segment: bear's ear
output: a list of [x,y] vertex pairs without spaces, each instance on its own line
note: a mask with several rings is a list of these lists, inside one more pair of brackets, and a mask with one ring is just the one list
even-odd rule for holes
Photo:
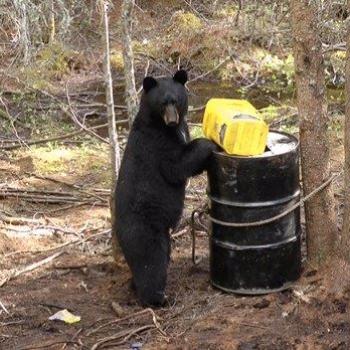
[[152,77],[145,77],[143,81],[143,90],[147,93],[153,88],[156,86],[157,86],[157,81]]
[[182,70],[178,70],[173,77],[173,80],[182,84],[183,86],[187,82],[188,78],[187,72],[186,71],[181,69]]

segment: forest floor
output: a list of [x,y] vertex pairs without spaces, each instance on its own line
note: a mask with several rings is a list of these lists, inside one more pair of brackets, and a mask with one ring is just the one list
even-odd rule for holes
[[[173,233],[171,262],[169,270],[167,293],[171,302],[167,307],[143,311],[130,288],[130,272],[123,261],[117,263],[112,259],[109,209],[110,163],[108,147],[83,133],[57,141],[48,142],[45,138],[75,132],[80,128],[72,122],[74,114],[89,127],[106,122],[102,67],[103,53],[92,45],[93,39],[99,43],[99,16],[91,16],[90,30],[81,28],[78,35],[72,35],[72,42],[43,46],[30,67],[17,62],[17,70],[12,66],[13,56],[6,58],[0,80],[3,89],[0,98],[0,350],[46,349],[50,350],[79,349],[155,349],[324,350],[333,349],[346,350],[350,348],[350,309],[349,271],[338,267],[318,272],[305,265],[302,277],[290,290],[262,296],[247,297],[224,293],[211,287],[209,278],[208,237],[204,231],[197,236],[197,254],[203,258],[195,267],[191,260],[191,237],[188,223]],[[229,2],[212,14],[208,11],[189,16],[190,4],[184,13],[179,1],[167,1],[161,26],[153,18],[161,9],[158,1],[140,1],[135,13],[134,42],[137,87],[141,86],[145,71],[155,75],[173,72],[179,63],[190,70],[190,79],[197,79],[196,84],[190,84],[190,106],[200,109],[210,97],[247,98],[259,109],[264,108],[267,119],[276,128],[294,133],[297,129],[297,119],[288,20],[288,10],[280,1],[281,12],[276,15],[266,6],[259,6],[259,17],[254,11],[238,13]],[[329,89],[328,103],[332,122],[332,171],[339,172],[343,166],[342,127],[344,116],[344,90]],[[124,104],[120,37],[120,1],[111,13],[112,49],[116,104]],[[206,202],[206,174],[191,181],[187,190],[184,217],[188,218],[192,210]],[[64,308],[81,317],[79,322],[72,324],[48,320],[51,316]],[[342,212],[342,179],[338,178],[335,186],[339,219]],[[87,15],[83,10],[81,16],[76,16],[76,22],[85,27]],[[191,1],[200,9],[207,7],[213,2]],[[125,118],[125,110],[119,106],[116,111],[118,120]],[[45,140],[42,144],[25,147],[28,140]],[[191,122],[201,121],[202,110],[190,118]],[[125,143],[125,129],[119,129],[122,147]],[[11,151],[7,148],[20,143],[23,147]],[[97,130],[100,136],[107,137],[105,128]],[[201,130],[192,128],[192,136],[198,136]],[[254,18],[254,31],[250,24],[249,17]]]
[[[14,193],[13,197],[6,196],[1,205],[5,214],[0,228],[9,238],[1,244],[0,277],[0,349],[9,350],[40,349],[129,349],[133,346],[145,349],[277,349],[348,349],[350,342],[350,312],[349,308],[350,290],[344,288],[345,271],[316,271],[305,267],[302,278],[290,290],[263,296],[246,297],[223,293],[211,287],[209,279],[208,238],[205,233],[199,234],[196,253],[204,259],[195,267],[191,261],[191,241],[189,227],[185,225],[172,241],[173,248],[167,290],[172,305],[159,309],[142,311],[129,286],[130,276],[128,268],[122,261],[117,264],[113,259],[110,244],[110,215],[108,205],[108,188],[106,176],[108,165],[108,148],[89,146],[89,153],[79,144],[51,147],[39,146],[2,155],[0,161],[0,193]],[[203,175],[190,182],[184,216],[205,201],[206,176]],[[64,308],[81,317],[80,322],[72,324],[49,320],[50,316]],[[343,159],[342,146],[334,146],[332,165],[334,171],[341,170]],[[40,263],[31,271],[25,271],[34,263]]]

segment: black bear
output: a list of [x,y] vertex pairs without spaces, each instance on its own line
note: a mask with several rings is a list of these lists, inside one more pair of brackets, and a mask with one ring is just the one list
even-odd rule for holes
[[132,273],[132,284],[142,305],[162,306],[165,301],[165,291],[167,276],[167,269],[170,257],[170,240],[169,229],[174,228],[180,218],[183,209],[185,194],[185,187],[187,178],[201,173],[206,169],[212,151],[217,149],[216,145],[207,139],[201,138],[189,142],[189,134],[186,118],[188,107],[188,99],[185,84],[187,80],[187,72],[179,69],[173,77],[155,79],[151,77],[146,77],[143,82],[143,93],[141,99],[140,108],[131,129],[121,165],[115,193],[115,231],[123,253]]

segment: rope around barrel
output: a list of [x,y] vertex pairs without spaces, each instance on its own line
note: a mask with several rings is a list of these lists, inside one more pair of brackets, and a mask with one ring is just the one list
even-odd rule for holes
[[304,197],[297,203],[291,207],[279,214],[270,218],[258,221],[252,222],[235,223],[222,221],[214,218],[208,214],[209,219],[214,223],[229,227],[237,227],[235,228],[244,227],[251,227],[260,226],[271,223],[287,215],[303,204],[305,202],[320,192],[325,188],[343,173],[343,169],[342,171],[338,173],[333,175],[327,180],[314,190]]
[[[216,219],[212,217],[208,214],[209,219],[213,222],[224,226],[231,227],[251,227],[264,225],[275,221],[287,215],[293,211],[315,195],[319,193],[343,173],[343,171],[333,175],[327,180],[314,190],[304,197],[297,203],[291,207],[279,214],[271,218],[254,222],[238,223],[227,222]],[[201,259],[196,259],[196,234],[194,226],[196,214],[200,217],[205,214],[207,214],[207,209],[201,208],[197,208],[192,212],[191,219],[192,250],[192,261],[194,265],[198,264]],[[200,221],[199,224],[202,228],[207,229]]]

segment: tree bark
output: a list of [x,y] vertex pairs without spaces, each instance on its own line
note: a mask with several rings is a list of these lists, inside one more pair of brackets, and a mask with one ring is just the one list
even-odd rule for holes
[[132,47],[131,32],[132,34],[132,13],[134,5],[134,0],[124,0],[122,6],[122,33],[123,55],[124,66],[125,84],[125,93],[127,109],[128,113],[129,125],[130,127],[138,111],[138,107],[139,101],[135,83],[134,64],[134,59]]
[[115,219],[114,210],[115,212],[114,199],[114,190],[118,175],[121,159],[116,127],[116,122],[114,106],[113,87],[112,77],[111,73],[110,56],[109,31],[108,10],[108,3],[102,0],[103,10],[104,33],[105,51],[104,68],[106,91],[107,116],[108,120],[108,127],[110,143],[112,169],[111,190],[110,209],[111,213],[112,233],[112,244],[113,254],[116,260],[120,257],[120,248],[118,244],[114,230],[115,224],[114,217]]
[[[345,160],[344,177],[344,208],[343,225],[340,246],[341,251],[342,255],[347,262],[350,263],[350,31],[348,27],[347,36],[347,46],[346,69],[346,78],[345,91],[346,95],[345,108],[345,115],[344,138]],[[348,10],[350,10],[350,0],[348,2]]]
[[[300,124],[300,134],[303,186],[305,196],[327,179],[330,175],[330,150],[328,130],[329,120],[326,108],[324,66],[321,43],[317,30],[318,23],[316,2],[305,0],[291,0],[291,14],[294,43],[295,74],[297,93],[297,100]],[[333,254],[336,241],[336,220],[333,189],[331,185],[308,201],[305,206],[307,237],[307,251],[309,263],[313,266],[320,266]]]

